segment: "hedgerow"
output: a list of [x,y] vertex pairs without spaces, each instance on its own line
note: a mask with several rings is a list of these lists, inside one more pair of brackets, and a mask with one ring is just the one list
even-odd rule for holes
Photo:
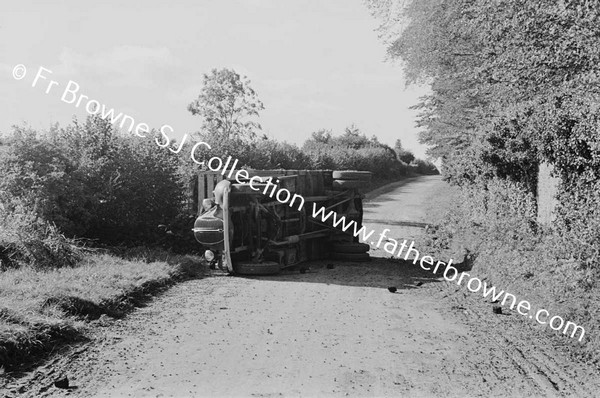
[[181,209],[183,188],[178,177],[178,159],[159,147],[152,141],[121,135],[107,122],[97,117],[89,117],[83,125],[76,121],[63,129],[56,127],[43,134],[30,130],[18,128],[14,132],[8,152],[0,158],[0,166],[4,171],[0,177],[0,200],[6,213],[15,213],[15,202],[19,204],[39,218],[51,223],[69,238],[86,238],[109,244],[142,242],[151,243],[161,238],[157,226],[176,217]]

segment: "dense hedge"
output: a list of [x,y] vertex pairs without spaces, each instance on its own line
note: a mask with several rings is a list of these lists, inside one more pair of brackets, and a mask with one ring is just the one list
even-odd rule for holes
[[[244,166],[256,169],[306,169],[321,170],[350,169],[371,171],[376,179],[380,180],[399,178],[411,174],[439,174],[436,166],[431,162],[415,158],[409,150],[395,150],[373,138],[369,139],[355,128],[349,129],[342,135],[334,136],[329,132],[323,130],[312,134],[311,138],[307,139],[301,148],[295,145],[270,139],[266,137],[250,140],[239,138],[232,138],[221,140],[210,134],[199,134],[196,138],[211,145],[211,151],[201,148],[195,152],[198,159],[218,156],[224,159],[228,156],[239,160],[238,166]],[[181,165],[187,175],[192,176],[198,171],[194,162],[188,162]],[[400,156],[405,158],[410,154],[411,164],[401,161]],[[188,153],[191,146],[188,142]]]
[[353,126],[346,129],[345,133],[339,136],[333,136],[330,132],[322,130],[313,134],[303,145],[302,150],[310,159],[312,168],[319,169],[351,169],[372,171],[375,178],[386,179],[402,177],[411,173],[426,174],[438,174],[437,168],[430,162],[414,158],[412,154],[412,163],[408,164],[402,161],[401,157],[405,158],[410,152],[405,150],[397,151],[384,144],[380,143],[375,137],[369,139]]
[[76,121],[64,129],[56,127],[43,134],[17,127],[11,140],[10,149],[0,160],[0,167],[4,171],[0,177],[0,199],[6,213],[14,212],[16,202],[34,212],[37,216],[54,224],[61,232],[70,237],[83,237],[111,244],[123,242],[135,243],[152,242],[158,238],[157,225],[176,217],[180,210],[183,192],[178,173],[178,159],[156,145],[153,141],[121,135],[107,122],[97,117],[89,117],[83,125]]

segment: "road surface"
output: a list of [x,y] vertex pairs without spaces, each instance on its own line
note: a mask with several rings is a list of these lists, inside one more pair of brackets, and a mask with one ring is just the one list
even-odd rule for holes
[[[50,362],[23,379],[22,396],[118,397],[219,396],[277,397],[282,396],[429,396],[451,397],[478,396],[597,396],[600,392],[598,377],[592,370],[570,361],[564,353],[552,347],[547,340],[549,331],[525,328],[515,315],[500,316],[492,313],[490,304],[427,273],[408,263],[391,260],[383,250],[372,250],[373,261],[365,264],[334,263],[335,269],[327,269],[326,262],[311,264],[310,272],[303,274],[289,272],[278,276],[250,278],[219,276],[185,282],[175,286],[122,321],[105,320],[95,339]],[[428,220],[425,205],[432,195],[441,195],[446,187],[439,177],[423,177],[409,181],[371,199],[365,206],[365,224],[377,230],[391,228],[390,237],[411,239],[421,233]],[[73,390],[60,390],[48,385],[62,372],[69,376]],[[397,293],[389,293],[388,286],[397,286]]]

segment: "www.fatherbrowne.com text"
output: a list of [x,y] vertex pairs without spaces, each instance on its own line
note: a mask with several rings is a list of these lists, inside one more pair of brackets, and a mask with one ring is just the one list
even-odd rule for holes
[[[481,292],[483,297],[504,306],[510,303],[510,309],[515,309],[521,315],[534,319],[540,324],[549,325],[552,330],[559,331],[566,335],[570,332],[570,337],[575,338],[579,332],[578,340],[582,341],[585,334],[584,328],[559,316],[550,317],[550,313],[544,309],[534,310],[529,302],[525,300],[518,301],[516,296],[502,290],[497,291],[495,286],[490,286],[485,282],[452,266],[452,258],[448,262],[436,261],[429,255],[422,255],[414,248],[415,243],[404,240],[400,243],[396,240],[386,236],[390,229],[385,229],[378,234],[377,241],[371,239],[375,232],[357,224],[355,220],[348,221],[344,216],[340,216],[332,210],[328,210],[313,203],[312,218],[323,223],[331,222],[333,226],[378,248],[385,241],[383,250],[394,257],[418,263],[421,268],[437,275],[439,271],[446,281],[455,282],[459,286],[464,285],[473,293]],[[215,156],[207,160],[196,159],[196,151],[200,148],[212,149],[207,142],[195,142],[191,150],[190,159],[197,164],[216,172],[220,171],[223,176],[227,175],[227,179],[234,179],[241,184],[248,184],[250,188],[291,207],[296,207],[300,211],[304,209],[305,202],[302,196],[279,187],[279,180],[273,182],[272,178],[265,179],[255,176],[251,178],[248,172],[242,169],[236,170],[238,160],[229,156],[224,163],[222,158]],[[80,85],[70,79],[60,94],[60,100],[77,108],[83,107],[89,115],[98,115],[120,129],[125,129],[141,138],[147,138],[145,134],[150,133],[150,126],[144,122],[137,123],[133,117],[116,111],[82,93]],[[45,82],[45,93],[56,92],[55,88],[61,86],[60,82],[50,79],[52,71],[40,65],[32,82],[31,87],[41,87]],[[177,148],[172,148],[170,135],[175,131],[170,125],[164,125],[159,129],[160,137],[155,138],[156,144],[162,148],[167,148],[174,153],[180,152],[189,136],[186,134]],[[21,80],[27,75],[27,68],[22,63],[13,67],[13,79]],[[254,185],[261,182],[260,186]]]

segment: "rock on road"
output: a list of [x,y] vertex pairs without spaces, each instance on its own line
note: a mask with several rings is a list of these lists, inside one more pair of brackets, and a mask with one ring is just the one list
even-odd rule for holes
[[[278,276],[250,278],[218,276],[178,284],[123,320],[111,322],[101,329],[96,340],[39,369],[25,395],[36,396],[161,397],[172,396],[467,396],[593,396],[599,391],[597,378],[587,368],[573,363],[545,342],[543,333],[526,332],[513,316],[498,316],[489,311],[489,305],[408,263],[390,260],[380,248],[372,251],[373,261],[365,264],[335,263],[334,269],[326,269],[327,262],[311,263],[308,273],[288,272]],[[423,203],[436,189],[443,192],[444,184],[438,176],[413,179],[371,199],[365,204],[365,224],[378,232],[390,227],[389,237],[413,239],[427,221]],[[67,374],[76,389],[69,390],[41,387],[59,370]],[[387,286],[397,286],[398,292],[389,293]]]

